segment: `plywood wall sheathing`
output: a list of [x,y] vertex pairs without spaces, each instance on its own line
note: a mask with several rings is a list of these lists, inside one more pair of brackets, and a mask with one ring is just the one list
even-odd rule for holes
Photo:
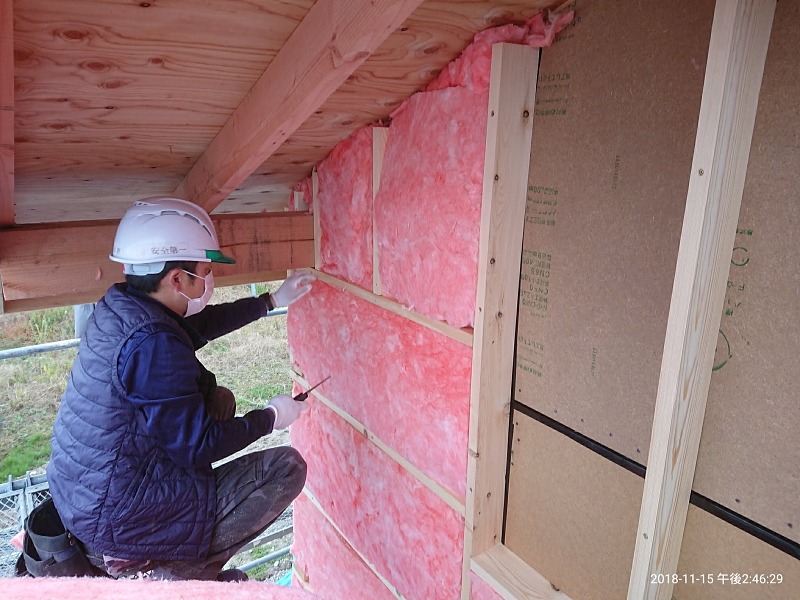
[[800,2],[778,2],[764,71],[741,208],[727,280],[723,310],[693,489],[700,493],[800,544],[800,457],[800,404],[798,400],[800,373],[794,362],[800,353],[800,259],[800,113],[796,105],[800,95],[800,65],[797,58],[800,45]]
[[636,546],[627,599],[670,600],[673,588],[672,580],[651,584],[652,573],[672,573],[676,571],[700,439],[733,243],[739,213],[758,100],[776,0],[720,0],[715,9],[693,160],[666,334]]
[[646,463],[682,218],[686,199],[715,0],[641,4],[636,1],[586,0],[577,4],[575,26],[565,29],[553,45],[542,52],[531,157],[521,280],[515,399],[536,410],[638,462]]
[[643,486],[643,479],[519,411],[515,410],[510,473],[505,545],[522,559],[533,566],[557,588],[574,600],[618,600],[626,596]]

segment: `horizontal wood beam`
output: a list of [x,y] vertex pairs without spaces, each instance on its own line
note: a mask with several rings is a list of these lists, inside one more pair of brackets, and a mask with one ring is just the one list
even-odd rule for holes
[[776,0],[717,0],[713,22],[693,160],[667,326],[637,538],[627,600],[671,600],[674,585],[669,575],[653,583],[653,576],[676,574],[696,463],[737,222],[741,202],[762,77],[775,8]]
[[14,94],[13,21],[13,0],[0,0],[0,226],[11,225],[15,222],[14,183]]
[[492,587],[503,600],[570,600],[566,594],[554,588],[550,582],[502,544],[498,544],[472,559],[471,566],[473,572]]
[[[5,313],[96,302],[112,284],[124,280],[121,265],[109,260],[108,255],[112,247],[118,221],[89,221],[83,222],[22,226],[0,229],[0,271]],[[236,265],[214,264],[215,281],[221,286],[273,280],[283,278],[287,269],[310,266],[313,262],[313,217],[308,214],[287,212],[256,215],[226,215],[212,216],[223,252],[237,259]]]
[[210,212],[269,157],[355,70],[413,11],[422,0],[317,0],[293,33],[176,190],[175,195],[198,204]]

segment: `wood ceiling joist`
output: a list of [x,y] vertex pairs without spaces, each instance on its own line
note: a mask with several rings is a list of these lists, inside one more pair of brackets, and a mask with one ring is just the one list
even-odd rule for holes
[[13,34],[13,0],[0,0],[0,226],[14,224],[14,57]]
[[269,157],[355,70],[410,14],[422,0],[318,0],[204,153],[175,191],[175,195],[195,202],[210,212]]
[[[80,222],[14,227],[0,230],[0,274],[5,313],[76,304],[96,302],[112,284],[123,280],[121,266],[108,258],[119,221],[85,221]],[[285,278],[286,270],[312,266],[314,257],[313,220],[312,215],[297,213],[269,213],[261,215],[233,216],[212,216],[223,252],[237,259],[236,265],[214,264],[215,279],[220,286]]]

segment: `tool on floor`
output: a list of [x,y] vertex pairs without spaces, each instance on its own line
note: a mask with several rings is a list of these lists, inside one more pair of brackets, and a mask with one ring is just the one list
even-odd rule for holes
[[301,393],[297,395],[292,398],[296,401],[305,401],[311,391],[315,389],[332,377],[330,375],[306,391]]

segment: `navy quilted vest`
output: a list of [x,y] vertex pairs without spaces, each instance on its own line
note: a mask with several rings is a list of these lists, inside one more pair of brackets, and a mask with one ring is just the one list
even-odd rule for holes
[[126,400],[118,378],[117,365],[122,346],[139,329],[153,323],[160,323],[174,330],[193,351],[190,337],[159,305],[127,293],[123,283],[109,289],[96,308],[80,344],[54,426],[51,461],[47,470],[51,493],[66,528],[95,551],[122,559],[195,560],[208,554],[216,506],[215,481],[212,468],[181,468],[169,458],[146,428],[144,413]]

